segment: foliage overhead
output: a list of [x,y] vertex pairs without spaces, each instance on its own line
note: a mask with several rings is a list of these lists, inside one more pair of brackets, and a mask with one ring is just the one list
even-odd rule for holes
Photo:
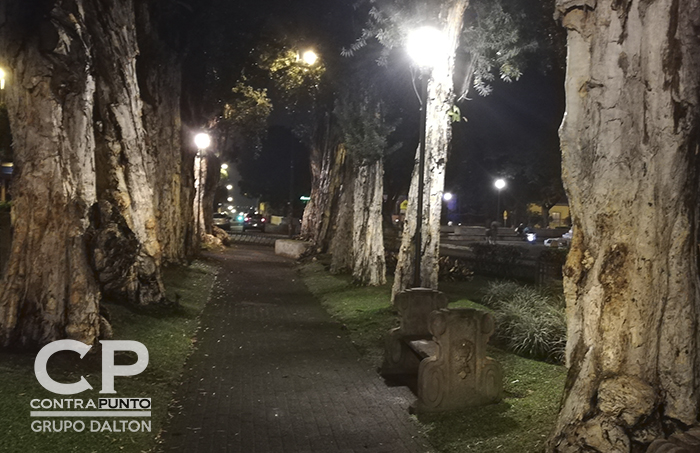
[[[563,36],[551,17],[542,13],[546,8],[553,12],[552,0],[472,0],[465,15],[463,31],[458,51],[456,72],[464,82],[457,88],[460,97],[465,99],[472,85],[480,95],[488,95],[493,90],[490,84],[497,76],[506,81],[518,80],[530,56],[538,51],[540,59],[545,61],[545,66],[551,66],[550,61],[559,58],[554,49],[564,45],[557,41]],[[391,50],[405,46],[408,33],[419,26],[429,24],[437,17],[442,2],[421,2],[414,0],[359,0],[357,7],[367,9],[367,21],[355,43],[343,50],[343,55],[351,56],[369,44],[370,40],[375,39],[384,47],[378,59],[379,64],[386,64]]]
[[360,96],[347,94],[337,101],[334,113],[339,121],[345,145],[348,151],[358,164],[368,164],[374,162],[396,149],[397,145],[389,147],[389,135],[394,131],[395,127],[387,123],[384,117],[382,103],[366,92]]
[[267,127],[267,120],[272,110],[272,103],[268,96],[266,89],[257,89],[247,84],[247,80],[242,77],[231,90],[230,98],[224,103],[223,120],[223,125],[226,131],[234,140],[234,148],[240,148],[244,147],[251,150],[255,153],[259,152]]

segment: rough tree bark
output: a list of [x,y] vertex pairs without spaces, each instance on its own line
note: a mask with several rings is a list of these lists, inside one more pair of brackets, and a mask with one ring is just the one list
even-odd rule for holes
[[[444,2],[439,19],[439,24],[446,36],[448,47],[446,52],[449,57],[439,63],[433,68],[428,84],[425,168],[424,177],[424,200],[422,208],[422,220],[420,287],[437,289],[440,228],[440,221],[446,162],[452,132],[448,113],[454,103],[453,77],[454,73],[454,58],[462,28],[464,12],[469,4],[468,0],[449,0]],[[418,151],[409,190],[408,206],[392,291],[392,301],[396,294],[414,285],[414,259],[418,186]]]
[[182,146],[180,110],[181,86],[181,61],[171,44],[161,37],[158,31],[159,17],[153,14],[150,6],[152,2],[136,2],[136,28],[140,54],[136,62],[137,75],[143,107],[143,124],[146,134],[146,144],[150,160],[154,167],[152,173],[155,178],[154,203],[157,221],[157,236],[161,249],[161,259],[163,263],[182,263],[192,252],[192,228],[194,224],[192,207],[193,193],[193,159]]
[[345,158],[345,164],[342,168],[342,183],[339,188],[338,204],[338,208],[333,219],[333,231],[330,239],[329,252],[331,255],[330,273],[338,273],[351,271],[354,263],[353,248],[354,186],[354,173],[350,167],[350,159]]
[[96,199],[92,118],[94,85],[89,39],[85,29],[84,1],[80,0],[59,0],[41,6],[48,8],[42,12],[36,4],[30,9],[23,0],[5,1],[5,16],[0,18],[1,52],[6,68],[11,70],[12,83],[8,84],[7,102],[13,135],[14,162],[17,173],[14,183],[14,231],[11,255],[0,288],[0,346],[36,347],[57,339],[68,338],[93,344],[99,336],[99,288],[89,264],[84,235],[88,225],[88,210]]
[[302,239],[310,241],[314,243],[318,252],[324,252],[329,246],[332,233],[332,220],[334,213],[338,208],[339,192],[342,182],[342,168],[346,161],[346,150],[343,144],[337,142],[332,135],[331,118],[325,118],[323,127],[318,128],[311,150],[310,159],[310,168],[312,177],[310,199],[305,208],[302,220],[300,235]]
[[700,311],[698,284],[698,142],[700,51],[700,0],[615,1],[559,0],[558,9],[568,30],[568,66],[566,82],[566,114],[560,130],[564,180],[574,218],[574,237],[565,270],[568,328],[567,363],[569,370],[562,407],[548,452],[638,452],[655,437],[697,422],[700,375],[698,315]]
[[[142,120],[142,106],[136,71],[137,44],[134,5],[132,1],[116,2],[109,0],[94,0],[86,4],[86,26],[92,40],[96,84],[94,116],[95,123],[97,196],[101,200],[107,200],[115,206],[140,243],[137,252],[130,257],[133,261],[133,270],[126,273],[114,271],[106,260],[96,270],[105,295],[109,297],[122,297],[127,294],[129,304],[148,305],[165,301],[164,289],[160,276],[161,251],[157,236],[157,225],[154,195],[156,179],[155,166],[147,151],[145,132]],[[102,256],[117,256],[125,249],[113,250],[96,250],[96,262]],[[105,242],[100,245],[109,247],[112,242]],[[115,288],[115,292],[106,289]]]
[[353,278],[358,284],[376,286],[386,283],[386,271],[383,238],[383,220],[382,216],[383,198],[383,159],[379,158],[375,162],[365,163],[355,166],[353,205],[353,218],[352,239],[353,251],[352,255],[353,263]]

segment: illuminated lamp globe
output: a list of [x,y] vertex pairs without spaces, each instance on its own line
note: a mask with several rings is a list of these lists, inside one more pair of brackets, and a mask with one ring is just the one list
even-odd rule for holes
[[305,64],[309,66],[313,66],[317,61],[318,59],[318,55],[312,50],[306,50],[302,55],[302,60]]
[[202,150],[205,149],[209,147],[211,143],[211,139],[209,135],[210,134],[202,133],[198,133],[194,138],[194,142],[198,149]]
[[439,30],[433,27],[425,26],[415,30],[408,35],[407,42],[407,52],[409,55],[418,66],[426,68],[433,68],[439,61],[446,61],[448,45],[446,36]]

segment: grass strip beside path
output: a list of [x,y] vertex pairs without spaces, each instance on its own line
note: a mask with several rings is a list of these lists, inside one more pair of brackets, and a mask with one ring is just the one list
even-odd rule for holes
[[[164,426],[173,392],[179,382],[185,361],[192,349],[199,316],[208,298],[215,278],[216,268],[204,261],[198,261],[187,267],[174,267],[164,270],[163,277],[168,298],[179,301],[179,306],[173,310],[143,311],[105,302],[114,331],[114,340],[134,340],[143,343],[149,351],[149,363],[144,373],[131,377],[115,377],[115,394],[101,394],[101,354],[88,354],[81,361],[75,353],[58,353],[49,360],[47,368],[52,378],[60,382],[78,382],[83,375],[94,388],[79,394],[66,396],[50,393],[38,383],[34,374],[34,360],[37,353],[0,353],[0,451],[9,453],[60,452],[135,453],[149,451],[155,446],[157,435]],[[34,399],[64,400],[68,399],[95,400],[101,397],[152,398],[151,432],[90,432],[90,420],[98,420],[103,425],[108,418],[71,418],[55,417],[42,419],[57,423],[64,420],[83,420],[87,429],[81,432],[34,432],[31,427],[32,420],[30,402]],[[135,357],[131,353],[116,353],[115,365],[133,364]]]
[[[500,404],[441,414],[421,414],[418,419],[423,426],[429,441],[441,452],[514,453],[529,453],[542,452],[547,437],[553,427],[561,398],[566,371],[564,367],[527,359],[490,347],[489,355],[501,363],[504,369],[504,384],[506,396]],[[391,281],[382,287],[359,287],[352,285],[350,276],[330,275],[318,261],[301,266],[300,273],[308,288],[321,299],[327,310],[348,329],[352,340],[360,352],[372,365],[379,367],[382,361],[384,338],[391,328],[398,326],[398,317],[390,303]],[[466,307],[487,309],[478,303],[488,282],[485,278],[476,277],[468,282],[441,283],[441,287],[450,302],[450,307]]]

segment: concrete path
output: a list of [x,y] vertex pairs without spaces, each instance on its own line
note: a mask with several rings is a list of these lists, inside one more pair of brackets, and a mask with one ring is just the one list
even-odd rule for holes
[[210,301],[203,312],[197,348],[189,360],[183,384],[176,394],[177,411],[163,435],[162,452],[242,452],[246,453],[321,452],[375,452],[418,453],[432,450],[418,433],[415,422],[408,416],[408,406],[414,397],[403,387],[389,388],[359,356],[340,324],[334,322],[300,280],[291,260],[275,256],[269,247],[253,246],[237,246],[223,254],[214,256],[221,266]]

